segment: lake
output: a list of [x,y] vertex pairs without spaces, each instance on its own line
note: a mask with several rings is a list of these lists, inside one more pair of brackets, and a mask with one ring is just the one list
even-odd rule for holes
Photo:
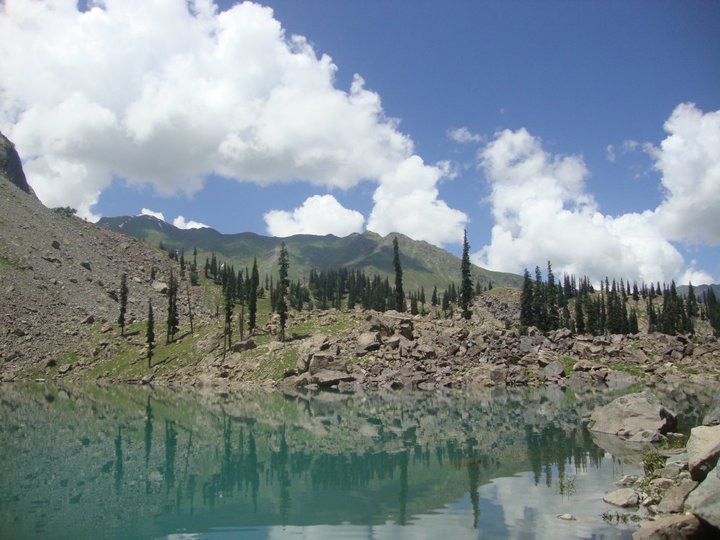
[[[255,390],[192,390],[130,386],[66,385],[30,383],[0,385],[0,538],[232,539],[339,538],[629,538],[637,524],[617,522],[624,512],[602,502],[602,495],[616,488],[615,483],[623,474],[637,474],[639,469],[596,446],[582,419],[618,394],[590,388],[427,392],[295,393]],[[673,393],[671,407],[683,409],[684,430],[697,421],[713,393],[708,388]],[[566,513],[574,515],[571,522],[556,517]]]

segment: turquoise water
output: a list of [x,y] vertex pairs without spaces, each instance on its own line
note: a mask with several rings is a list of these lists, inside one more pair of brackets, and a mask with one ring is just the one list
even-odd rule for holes
[[[285,394],[274,391],[200,392],[128,386],[64,386],[35,384],[0,386],[0,538],[230,539],[235,538],[629,538],[634,524],[614,525],[603,520],[602,513],[617,511],[601,501],[621,475],[638,471],[596,446],[581,420],[596,406],[613,398],[605,392],[559,390],[463,392],[424,392]],[[557,519],[564,512],[575,516],[573,522]]]

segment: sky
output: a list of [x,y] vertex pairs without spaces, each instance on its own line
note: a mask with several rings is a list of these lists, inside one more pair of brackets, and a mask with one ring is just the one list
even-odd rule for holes
[[607,276],[641,282],[720,283],[720,1],[486,1],[280,0],[263,3],[199,0],[5,0],[0,3],[0,130],[16,143],[30,184],[47,207],[70,206],[91,221],[103,216],[151,214],[183,228],[209,226],[223,233],[250,232],[284,237],[299,233],[344,235],[370,230],[383,235],[398,232],[459,254],[466,229],[473,262],[489,269],[516,273],[552,262],[553,270],[599,280]]

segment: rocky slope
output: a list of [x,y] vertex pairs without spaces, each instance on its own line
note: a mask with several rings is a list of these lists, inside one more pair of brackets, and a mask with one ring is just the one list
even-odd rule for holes
[[[116,322],[119,313],[118,292],[122,273],[126,273],[131,290],[128,305],[128,320],[145,319],[147,312],[147,300],[152,299],[157,311],[157,317],[161,317],[166,304],[162,295],[152,287],[151,269],[155,267],[158,279],[167,279],[173,266],[172,262],[160,252],[135,239],[98,228],[71,215],[69,211],[47,209],[30,190],[18,184],[18,170],[11,165],[19,161],[12,145],[3,137],[0,168],[0,379],[13,379],[15,372],[31,364],[53,363],[64,357],[81,358],[90,354],[87,349],[88,335],[97,330],[96,326]],[[197,302],[199,292],[193,292],[193,305]]]

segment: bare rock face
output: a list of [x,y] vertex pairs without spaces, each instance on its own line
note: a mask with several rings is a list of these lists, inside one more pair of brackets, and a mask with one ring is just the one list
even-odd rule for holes
[[658,442],[664,434],[675,429],[676,425],[676,415],[666,409],[654,395],[646,392],[623,395],[608,404],[597,409],[592,413],[588,427],[590,431],[614,435],[630,442]]
[[12,183],[27,193],[33,195],[35,195],[32,189],[29,185],[23,171],[21,161],[13,143],[0,132],[0,174],[4,174]]

